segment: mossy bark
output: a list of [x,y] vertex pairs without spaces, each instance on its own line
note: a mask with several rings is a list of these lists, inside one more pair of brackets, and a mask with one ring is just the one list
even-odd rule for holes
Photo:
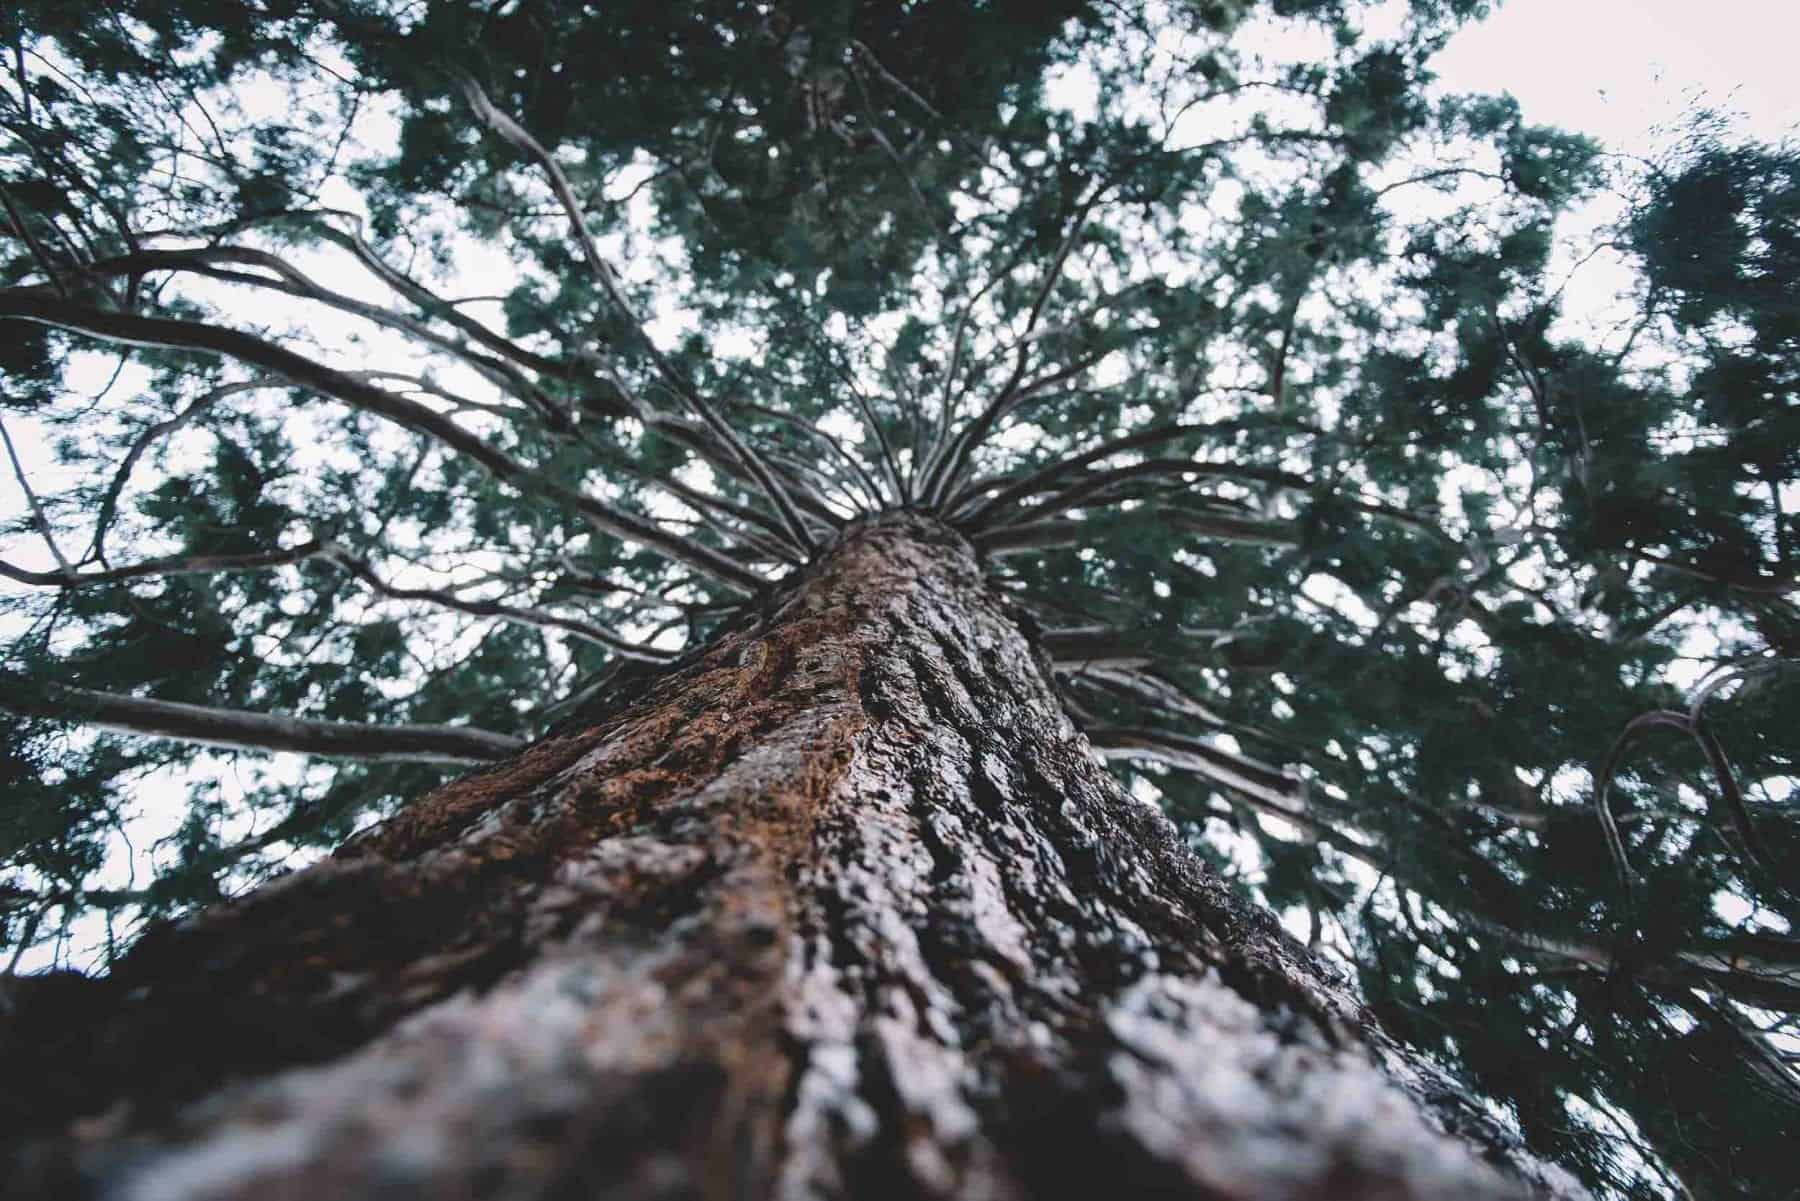
[[959,537],[926,519],[896,514],[855,527],[760,615],[654,681],[629,703],[425,797],[326,861],[144,940],[109,979],[15,981],[0,1029],[12,1192],[175,1198],[326,1196],[720,1198],[1179,1196],[1222,1198],[1503,1197],[1566,1188],[1503,1152],[1504,1139],[1475,1107],[1383,1039],[1342,991],[1262,914],[1245,908],[1190,854],[1169,822],[1120,790],[1064,715],[1028,639]]

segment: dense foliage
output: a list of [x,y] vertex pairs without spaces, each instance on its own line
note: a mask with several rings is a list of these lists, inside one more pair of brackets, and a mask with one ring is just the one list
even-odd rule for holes
[[[970,535],[1051,656],[1071,714],[1134,789],[1191,827],[1195,846],[1353,971],[1384,1022],[1459,1070],[1545,1152],[1601,1188],[1635,1196],[1767,1194],[1800,1134],[1799,820],[1793,807],[1800,336],[1800,152],[1739,142],[1705,113],[1653,164],[1615,159],[1582,137],[1526,124],[1509,98],[1444,95],[1428,64],[1475,0],[1106,3],[948,0],[456,5],[286,0],[241,7],[168,0],[94,12],[31,0],[0,16],[8,63],[0,89],[0,418],[17,505],[5,531],[0,937],[34,962],[114,948],[138,922],[208,902],[333,843],[466,762],[499,756],[704,640],[859,513],[902,504],[938,514]],[[1603,271],[1622,282],[1608,312],[1575,311],[1567,290]]]

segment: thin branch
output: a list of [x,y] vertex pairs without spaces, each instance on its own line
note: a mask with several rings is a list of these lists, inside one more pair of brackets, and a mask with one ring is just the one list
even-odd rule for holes
[[198,555],[161,557],[122,567],[98,571],[35,572],[0,561],[0,575],[27,585],[68,589],[120,583],[135,579],[264,570],[306,561],[327,555],[331,549],[326,543],[311,541],[290,549],[231,555]]
[[765,537],[752,532],[715,525],[723,534],[755,546],[775,559],[792,564],[804,562],[804,553],[789,538],[785,527],[769,516],[753,508],[704,493],[683,483],[666,472],[657,472],[622,462],[617,469],[675,497],[704,515],[710,513],[729,517],[763,532]]
[[852,384],[851,388],[852,394],[865,423],[876,439],[879,452],[879,461],[893,494],[894,503],[902,505],[909,504],[912,498],[887,435],[878,420],[868,399]]
[[1750,578],[1722,576],[1706,570],[1641,550],[1631,550],[1635,558],[1661,569],[1723,585],[1727,588],[1755,595],[1783,596],[1800,592],[1800,580],[1767,579],[1759,577]]
[[1124,667],[1141,667],[1154,663],[1160,655],[1147,644],[1158,636],[1158,632],[1121,630],[1103,626],[1086,626],[1045,630],[1039,637],[1039,643],[1057,665],[1073,667],[1101,666]]
[[14,676],[0,692],[0,709],[17,714],[61,720],[136,735],[252,751],[291,752],[327,757],[367,760],[478,763],[505,758],[525,748],[525,740],[473,727],[442,725],[377,725],[315,720],[143,698],[33,681]]
[[441,590],[398,587],[384,580],[369,563],[338,547],[330,547],[323,552],[326,557],[380,594],[391,599],[423,601],[439,607],[482,617],[491,617],[536,628],[560,630],[580,640],[605,647],[622,657],[653,663],[664,663],[678,657],[673,653],[643,646],[591,622],[565,617],[540,608],[511,605],[495,601],[472,601]]
[[[554,430],[565,431],[571,427],[569,415],[514,363],[475,350],[465,343],[435,331],[424,322],[320,285],[276,254],[248,247],[225,245],[182,250],[148,250],[94,264],[88,269],[95,274],[138,275],[161,271],[184,272],[232,283],[271,290],[300,299],[313,301],[407,335],[458,358],[499,389],[517,397],[542,415]],[[488,341],[508,349],[518,349],[466,317],[457,326],[488,333]],[[274,273],[274,277],[224,268],[219,263],[260,268]],[[414,292],[425,291],[413,283]]]
[[16,480],[32,513],[33,519],[52,556],[64,574],[71,573],[73,569],[70,562],[62,552],[55,538],[53,528],[45,511],[30,483],[4,421],[0,419],[0,442],[3,442]]
[[[788,426],[831,452],[835,458],[850,468],[857,488],[876,509],[881,508],[884,502],[880,485],[856,456],[852,455],[840,440],[826,431],[795,416],[760,404],[751,404],[746,406],[752,412]],[[839,480],[850,481],[839,474]]]
[[208,391],[168,420],[154,424],[140,434],[121,461],[98,508],[93,537],[88,553],[90,557],[104,564],[106,560],[104,544],[118,501],[133,469],[154,442],[176,432],[220,400],[241,392],[262,388],[281,386],[280,382],[263,378],[225,385]]
[[655,345],[588,227],[581,205],[565,173],[549,151],[511,117],[496,107],[473,77],[461,71],[455,76],[469,103],[486,125],[534,160],[547,176],[592,272],[610,302],[630,324],[661,376],[742,463],[762,488],[796,542],[810,554],[816,546],[784,489],[755,452],[690,384]]
[[[1234,420],[1197,424],[1172,423],[1148,428],[1123,437],[1103,442],[1080,454],[1061,459],[1034,472],[994,477],[973,481],[955,493],[946,503],[947,510],[953,513],[960,507],[971,506],[961,519],[965,524],[978,525],[985,513],[1039,492],[1050,490],[1058,481],[1113,455],[1142,449],[1189,436],[1236,430],[1244,427],[1245,422]],[[975,500],[982,492],[1003,484],[999,492],[980,501]]]
[[946,452],[931,464],[920,493],[929,505],[940,506],[948,490],[958,482],[973,448],[984,440],[995,424],[1016,402],[1015,394],[1023,381],[1035,329],[1093,209],[1111,186],[1102,182],[1079,205],[1070,226],[1042,280],[1020,335],[1013,370],[1008,380],[987,408],[958,435]]
[[408,430],[427,435],[474,460],[497,480],[529,494],[536,494],[568,504],[603,532],[640,542],[685,563],[748,595],[761,591],[763,581],[719,553],[659,528],[652,522],[621,511],[574,490],[545,480],[535,471],[429,407],[367,383],[253,335],[200,322],[106,312],[19,290],[0,292],[0,317],[22,319],[91,335],[113,343],[191,350],[221,355],[274,374],[292,384],[387,419]]
[[1270,766],[1198,740],[1149,729],[1103,726],[1086,731],[1101,758],[1149,759],[1195,773],[1250,800],[1255,805],[1282,818],[1310,825],[1316,820],[1308,806],[1303,782]]
[[16,234],[24,243],[60,297],[69,299],[71,292],[61,273],[45,247],[31,232],[23,214],[15,204],[8,189],[0,186],[0,202]]
[[915,437],[913,448],[913,468],[909,482],[909,493],[921,499],[926,497],[925,487],[941,456],[948,450],[955,404],[966,390],[956,388],[967,326],[981,300],[1023,261],[1030,247],[1030,241],[1021,241],[1003,265],[967,300],[952,330],[950,360],[944,380],[930,444],[922,448]]
[[[1290,546],[1299,545],[1299,536],[1290,523],[1247,518],[1184,506],[1164,505],[1154,510],[1159,519],[1175,527],[1216,541],[1262,545]],[[978,549],[991,555],[1001,556],[1024,551],[1082,544],[1088,539],[1090,521],[1086,518],[1052,518],[1044,520],[974,532],[970,539]]]

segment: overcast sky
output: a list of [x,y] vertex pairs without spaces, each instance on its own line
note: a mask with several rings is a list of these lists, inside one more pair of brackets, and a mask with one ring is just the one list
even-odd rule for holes
[[1746,119],[1743,131],[1771,141],[1792,133],[1800,120],[1800,66],[1794,59],[1800,44],[1800,0],[1502,0],[1486,21],[1460,32],[1434,64],[1443,83],[1454,91],[1510,92],[1519,100],[1528,121],[1573,129],[1600,138],[1621,152],[1652,150],[1650,127],[1677,118],[1697,88],[1707,104],[1739,110]]

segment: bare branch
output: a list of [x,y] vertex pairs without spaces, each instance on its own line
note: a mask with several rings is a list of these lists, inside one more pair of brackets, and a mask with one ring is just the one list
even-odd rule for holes
[[1660,569],[1720,584],[1730,589],[1754,595],[1786,596],[1800,591],[1800,580],[1758,577],[1743,575],[1723,576],[1711,571],[1641,550],[1634,550],[1630,552],[1638,559]]
[[910,502],[911,497],[890,442],[866,396],[852,382],[851,391],[865,424],[875,437],[879,451],[879,461],[892,492],[894,502],[903,505]]
[[[1185,506],[1163,505],[1154,510],[1159,519],[1176,528],[1199,534],[1213,541],[1268,545],[1289,546],[1298,545],[1298,534],[1291,523],[1248,518]],[[1024,551],[1083,544],[1089,538],[1087,518],[1052,518],[1044,520],[978,531],[971,535],[971,540],[978,549],[990,555],[1001,556]]]
[[[67,283],[43,244],[32,233],[23,214],[15,204],[8,189],[0,186],[0,202],[15,233],[19,237],[50,281],[51,285],[61,298],[68,299],[71,293]],[[26,88],[23,93],[28,97],[30,92]]]
[[65,575],[73,571],[72,567],[56,540],[53,528],[45,511],[30,483],[4,421],[0,419],[0,442],[3,442],[17,483],[23,494],[38,529],[51,554]]
[[1299,544],[1299,534],[1291,522],[1238,517],[1216,510],[1190,506],[1166,504],[1156,509],[1160,518],[1176,528],[1201,535],[1214,541],[1277,546],[1295,546]]
[[[275,291],[298,299],[309,300],[405,334],[458,358],[501,390],[519,398],[542,415],[554,430],[565,431],[571,427],[569,415],[513,362],[474,350],[468,344],[435,331],[422,321],[322,286],[276,254],[248,247],[221,245],[181,250],[147,250],[93,264],[88,270],[96,274],[137,275],[163,271],[191,273],[227,282]],[[484,341],[543,362],[459,313],[458,328],[487,334]],[[223,268],[220,263],[261,268],[274,276]],[[415,293],[425,289],[407,280]],[[379,276],[387,283],[391,271]]]
[[571,489],[542,479],[535,471],[429,407],[363,381],[250,334],[205,323],[102,311],[21,290],[0,292],[0,316],[21,319],[83,333],[115,343],[192,350],[221,355],[270,372],[292,384],[375,414],[415,433],[425,434],[474,460],[498,480],[527,493],[541,495],[570,506],[603,532],[641,542],[749,595],[762,588],[762,580],[719,553]]
[[849,479],[834,471],[836,478],[846,483],[854,482],[856,488],[877,510],[884,504],[880,485],[860,461],[845,448],[841,441],[824,430],[793,415],[759,404],[745,405],[752,412],[788,426],[803,436],[830,451],[836,460],[848,466],[854,479]]
[[34,586],[55,587],[68,589],[125,582],[133,579],[156,578],[179,575],[206,575],[242,571],[266,570],[326,556],[331,549],[323,542],[309,541],[292,549],[232,555],[201,555],[161,557],[122,567],[98,571],[35,572],[0,561],[0,574],[17,582]]
[[1050,497],[989,528],[1040,520],[1078,507],[1103,495],[1111,499],[1123,498],[1115,494],[1116,486],[1145,476],[1170,478],[1172,485],[1139,490],[1132,495],[1176,494],[1191,483],[1210,478],[1242,479],[1263,483],[1275,483],[1290,488],[1306,486],[1304,478],[1277,470],[1177,459],[1151,459],[1093,473]]
[[1311,825],[1315,819],[1307,804],[1305,786],[1301,781],[1270,766],[1195,739],[1143,728],[1099,727],[1086,732],[1101,758],[1149,759],[1195,773],[1244,797],[1258,807],[1283,818]]
[[1148,640],[1157,636],[1155,632],[1121,630],[1103,626],[1086,626],[1045,630],[1040,636],[1039,643],[1057,665],[1078,668],[1093,666],[1138,667],[1154,663],[1158,657],[1147,644]]
[[104,544],[118,501],[133,469],[154,442],[176,432],[220,400],[235,394],[260,388],[282,386],[278,380],[257,379],[225,385],[209,390],[168,420],[154,424],[141,433],[120,463],[98,508],[89,555],[102,563],[106,562]]
[[1079,663],[1070,665],[1074,670],[1065,677],[1071,683],[1098,688],[1174,718],[1197,721],[1216,727],[1250,735],[1263,741],[1294,749],[1280,739],[1263,731],[1232,722],[1187,690],[1153,670],[1134,666],[1117,666],[1106,663]]
[[143,698],[33,681],[13,676],[0,691],[0,708],[12,713],[78,723],[129,734],[252,751],[291,752],[327,757],[379,761],[478,763],[505,758],[525,748],[525,740],[466,726],[400,724],[389,726],[314,720]]
[[325,556],[382,595],[392,599],[422,601],[440,607],[481,617],[491,617],[536,628],[560,630],[580,640],[605,647],[621,657],[654,663],[664,663],[678,657],[673,653],[641,645],[591,622],[565,617],[537,607],[509,605],[501,602],[468,600],[442,590],[398,587],[384,580],[369,563],[338,547],[325,549]]
[[620,464],[618,469],[676,497],[703,515],[714,514],[729,517],[762,532],[766,537],[751,531],[727,528],[716,522],[713,526],[729,537],[740,540],[779,561],[794,564],[804,562],[804,553],[791,542],[784,527],[766,514],[755,509],[704,493],[683,483],[667,473],[657,473],[629,464]]
[[1103,183],[1096,186],[1077,208],[1070,226],[1040,284],[1019,339],[1012,374],[988,407],[958,435],[945,453],[934,458],[920,491],[921,496],[931,505],[941,505],[950,488],[957,484],[966,467],[971,450],[986,438],[997,421],[1015,406],[1028,362],[1033,333],[1092,211],[1109,188],[1111,183]]
[[816,547],[787,495],[757,453],[739,438],[735,431],[689,383],[655,345],[588,227],[581,205],[565,173],[549,151],[511,117],[496,107],[473,77],[460,71],[456,78],[472,108],[488,126],[535,161],[547,176],[592,272],[610,302],[630,324],[659,373],[675,393],[683,399],[755,478],[797,543],[810,554]]
[[[1195,435],[1243,428],[1243,422],[1231,420],[1204,424],[1169,424],[1147,428],[1124,437],[1103,442],[1080,454],[1060,459],[1034,472],[989,478],[973,481],[955,493],[946,503],[946,509],[954,514],[957,509],[967,505],[968,511],[961,516],[966,523],[979,524],[983,514],[1039,492],[1050,490],[1060,479],[1074,474],[1112,455],[1138,450]],[[1000,491],[985,499],[976,500],[984,491],[1004,484]]]

